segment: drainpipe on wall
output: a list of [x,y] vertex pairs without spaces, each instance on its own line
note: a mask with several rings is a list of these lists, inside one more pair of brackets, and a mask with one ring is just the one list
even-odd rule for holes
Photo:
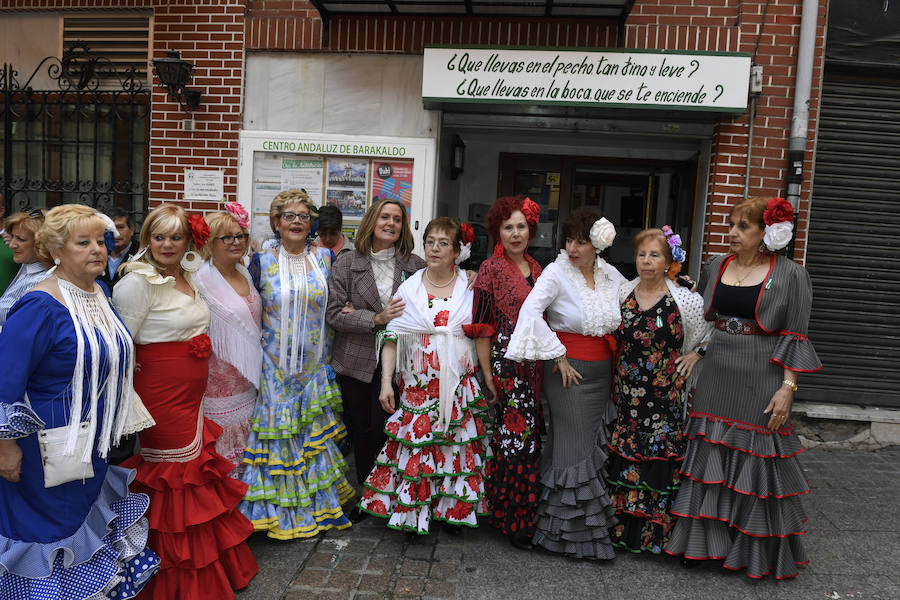
[[[797,71],[795,82],[794,100],[788,156],[788,168],[785,182],[787,199],[795,209],[794,227],[796,233],[797,215],[803,178],[803,165],[807,141],[809,120],[809,107],[815,46],[815,38],[818,16],[819,0],[803,0],[798,54]],[[794,256],[794,244],[793,239],[787,255]]]

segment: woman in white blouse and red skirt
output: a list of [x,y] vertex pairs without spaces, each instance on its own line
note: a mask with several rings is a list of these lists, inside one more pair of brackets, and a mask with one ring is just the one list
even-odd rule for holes
[[150,496],[150,538],[148,545],[161,556],[160,570],[141,594],[149,600],[200,600],[210,598],[226,600],[234,597],[233,590],[245,587],[257,571],[257,565],[245,541],[254,528],[237,508],[248,486],[228,476],[234,465],[215,451],[215,443],[223,429],[202,415],[202,401],[207,382],[209,357],[213,349],[207,333],[210,311],[190,277],[203,261],[191,247],[191,239],[201,247],[209,238],[209,230],[201,216],[195,214],[190,222],[181,207],[165,203],[150,212],[142,225],[140,253],[123,267],[127,273],[114,288],[113,302],[133,337],[136,350],[134,388],[158,424],[140,433],[141,453],[122,464],[137,471],[133,488]]
[[608,560],[615,557],[608,530],[616,521],[605,482],[609,425],[617,415],[611,397],[611,360],[615,345],[612,335],[621,320],[617,292],[626,279],[598,255],[611,245],[615,235],[615,228],[599,211],[578,208],[564,222],[565,249],[543,272],[520,310],[517,324],[508,346],[506,357],[513,360],[544,360],[543,388],[550,408],[549,421],[550,435],[543,453],[540,473],[541,493],[535,521],[534,544],[551,551],[579,558]]

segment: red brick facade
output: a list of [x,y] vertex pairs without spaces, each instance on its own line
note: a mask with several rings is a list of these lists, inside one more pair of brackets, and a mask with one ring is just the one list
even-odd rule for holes
[[[197,131],[183,132],[181,125],[186,116],[154,79],[150,156],[150,205],[163,201],[180,201],[185,167],[225,169],[225,201],[235,200],[245,50],[390,53],[419,54],[426,44],[610,47],[619,46],[617,21],[609,19],[478,18],[466,17],[332,17],[325,45],[322,21],[310,3],[302,0],[12,0],[3,7],[14,10],[109,9],[153,9],[153,56],[162,57],[166,49],[177,50],[196,67],[191,87],[203,90],[202,105],[192,113]],[[800,0],[739,0],[636,0],[625,25],[623,47],[755,53],[755,62],[764,68],[764,85],[756,116],[750,179],[751,195],[776,195],[784,188],[800,25]],[[749,115],[745,115],[720,120],[716,128],[710,172],[705,244],[707,254],[726,251],[727,211],[743,194]],[[804,257],[828,1],[820,0],[806,159],[799,214],[797,257]],[[195,210],[216,209],[215,203],[196,203]]]
[[[164,58],[166,50],[180,50],[182,58],[196,65],[189,88],[202,90],[201,106],[189,115],[180,109],[154,76],[153,80],[149,167],[149,195],[151,207],[163,202],[178,202],[196,210],[214,210],[220,208],[217,203],[182,203],[184,169],[189,168],[225,169],[225,201],[236,201],[239,132],[241,125],[246,4],[243,0],[10,0],[0,9],[35,11],[90,10],[93,14],[112,9],[140,9],[153,11],[153,57]],[[190,117],[196,121],[196,131],[183,131],[181,122]]]
[[[755,54],[755,63],[764,67],[764,88],[759,100],[755,124],[749,189],[752,195],[776,195],[784,190],[793,101],[802,0],[770,0],[766,9],[766,0],[636,0],[626,22],[624,48],[743,52]],[[416,17],[335,17],[331,19],[328,43],[323,45],[322,21],[310,4],[301,0],[250,0],[247,27],[247,49],[254,50],[315,51],[389,53],[421,53],[425,44],[481,44],[534,46],[613,47],[618,45],[617,23],[613,20],[589,19],[511,19],[458,17],[435,19]],[[743,195],[749,113],[738,117],[721,119],[716,128],[711,165],[704,245],[706,253],[726,252],[727,212]],[[797,257],[804,258],[817,118],[827,16],[827,0],[820,0],[804,179],[799,210]]]

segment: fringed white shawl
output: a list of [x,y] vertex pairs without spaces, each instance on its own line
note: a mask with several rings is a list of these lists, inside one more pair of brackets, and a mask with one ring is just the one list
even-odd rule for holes
[[425,335],[429,335],[436,348],[440,366],[439,377],[439,419],[437,425],[438,430],[446,431],[449,425],[455,391],[464,372],[475,364],[475,351],[473,341],[465,336],[462,326],[472,322],[473,291],[467,288],[467,278],[461,275],[457,277],[448,309],[449,313],[447,326],[435,326],[427,310],[428,301],[426,288],[422,280],[424,269],[417,272],[400,285],[395,295],[401,297],[406,304],[403,314],[388,323],[387,330],[397,335],[397,371],[411,363],[416,371],[422,374],[426,369],[423,350]]
[[[213,352],[217,358],[235,367],[242,376],[258,389],[263,356],[260,323],[253,316],[247,303],[234,289],[210,261],[206,261],[192,277],[209,308],[211,315],[209,329]],[[237,263],[236,268],[247,280],[252,294],[256,294],[250,274],[243,265]]]
[[[128,427],[134,410],[133,387],[134,347],[130,334],[124,325],[115,315],[107,300],[98,286],[90,293],[62,279],[58,279],[58,287],[73,323],[76,339],[76,360],[71,383],[71,407],[64,455],[74,455],[83,409],[85,373],[88,374],[87,398],[90,404],[87,420],[89,424],[89,439],[95,439],[98,426],[98,407],[100,395],[104,395],[104,408],[100,428],[98,452],[101,457],[106,457],[112,443],[118,443]],[[106,363],[109,370],[104,385],[100,384],[101,351],[98,335],[107,347]],[[93,444],[87,444],[81,462],[90,462]],[[90,348],[90,364],[86,365],[86,347]]]
[[[308,303],[312,295],[308,278],[308,267],[310,263],[318,286],[324,291],[324,301],[323,306],[327,306],[328,298],[328,283],[326,275],[318,263],[318,256],[306,250],[296,255],[287,253],[282,245],[278,250],[278,261],[280,322],[279,326],[280,340],[279,367],[288,375],[294,375],[298,372],[297,366],[302,357],[305,345],[308,321],[307,316]],[[325,346],[326,322],[323,314],[321,319],[317,357],[317,362],[321,363]],[[288,342],[290,338],[290,352],[288,352]]]

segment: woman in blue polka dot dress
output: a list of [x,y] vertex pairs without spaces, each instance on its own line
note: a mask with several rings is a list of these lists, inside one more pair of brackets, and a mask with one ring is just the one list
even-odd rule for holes
[[[146,548],[148,496],[129,492],[133,471],[108,464],[108,449],[123,435],[151,425],[153,421],[131,388],[134,348],[129,333],[110,306],[103,291],[93,280],[105,270],[107,250],[104,239],[107,223],[87,206],[64,205],[51,210],[36,238],[43,261],[56,264],[55,273],[14,304],[0,335],[0,364],[4,368],[0,388],[0,597],[4,600],[66,600],[104,598],[121,599],[135,597],[159,567],[158,556]],[[70,464],[69,468],[53,470],[59,458]],[[53,453],[49,439],[57,438],[60,452]]]

